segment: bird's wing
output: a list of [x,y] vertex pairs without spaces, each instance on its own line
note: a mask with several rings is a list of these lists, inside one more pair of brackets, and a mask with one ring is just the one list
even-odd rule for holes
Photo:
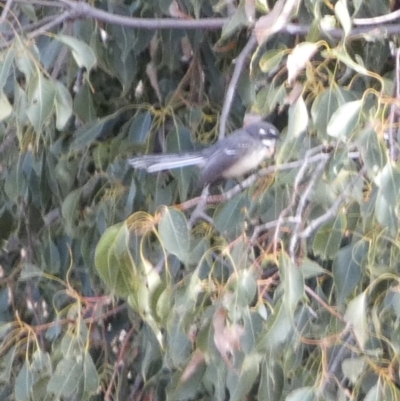
[[207,161],[202,170],[200,178],[202,184],[210,183],[224,177],[224,173],[230,170],[230,168],[236,164],[250,148],[254,147],[256,141],[243,130],[237,130],[235,133],[227,137],[223,140],[214,145],[213,149],[207,149],[203,151],[209,157],[205,157]]
[[219,179],[222,178],[224,172],[236,163],[240,158],[242,153],[238,150],[230,148],[219,148],[208,158],[206,163],[201,171],[200,182],[201,186],[207,183],[210,183]]

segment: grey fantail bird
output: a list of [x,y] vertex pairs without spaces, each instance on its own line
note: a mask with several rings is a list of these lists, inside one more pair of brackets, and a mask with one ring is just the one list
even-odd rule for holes
[[139,156],[129,159],[128,162],[133,168],[145,169],[150,173],[171,169],[195,165],[199,166],[200,170],[200,181],[199,186],[210,184],[222,178],[227,179],[241,176],[255,169],[264,159],[273,157],[275,152],[276,144],[279,134],[278,129],[273,125],[267,122],[257,122],[236,130],[233,133],[204,150],[192,152],[173,154],[160,154]]

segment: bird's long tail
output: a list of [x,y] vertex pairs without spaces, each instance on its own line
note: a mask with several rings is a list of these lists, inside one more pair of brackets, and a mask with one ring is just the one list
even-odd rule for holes
[[170,169],[178,168],[187,166],[198,165],[202,165],[204,162],[204,157],[199,153],[187,153],[185,154],[178,154],[180,155],[172,154],[148,155],[135,157],[128,160],[128,162],[133,168],[146,169],[149,173]]

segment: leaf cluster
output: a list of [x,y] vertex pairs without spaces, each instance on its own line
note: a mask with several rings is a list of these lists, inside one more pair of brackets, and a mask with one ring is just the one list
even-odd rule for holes
[[[393,2],[297,1],[101,1],[94,5],[64,0],[51,2],[34,0],[29,3],[17,1],[6,3],[1,12],[0,83],[0,398],[6,400],[100,399],[169,400],[346,400],[399,399],[398,323],[399,309],[399,205],[400,178],[398,134],[398,54],[396,38],[376,28],[370,17],[384,16],[389,33]],[[275,157],[239,183],[231,180],[211,188],[211,193],[200,198],[195,169],[185,168],[153,175],[128,167],[127,158],[139,154],[198,150],[216,141],[223,125],[228,133],[256,114],[271,121],[282,131]],[[234,82],[234,97],[229,98],[228,84]],[[175,22],[176,26],[166,28],[161,24]]]

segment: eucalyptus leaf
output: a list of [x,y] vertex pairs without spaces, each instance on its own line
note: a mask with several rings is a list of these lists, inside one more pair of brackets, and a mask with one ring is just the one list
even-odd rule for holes
[[161,240],[167,251],[177,256],[181,261],[185,263],[189,262],[188,258],[189,254],[190,241],[186,218],[182,213],[172,208],[164,208],[162,212],[162,217],[159,223],[159,232]]
[[78,39],[71,36],[63,35],[60,34],[55,36],[55,38],[69,47],[76,62],[79,67],[85,67],[88,72],[95,66],[96,62],[96,57],[91,47],[82,41]]

